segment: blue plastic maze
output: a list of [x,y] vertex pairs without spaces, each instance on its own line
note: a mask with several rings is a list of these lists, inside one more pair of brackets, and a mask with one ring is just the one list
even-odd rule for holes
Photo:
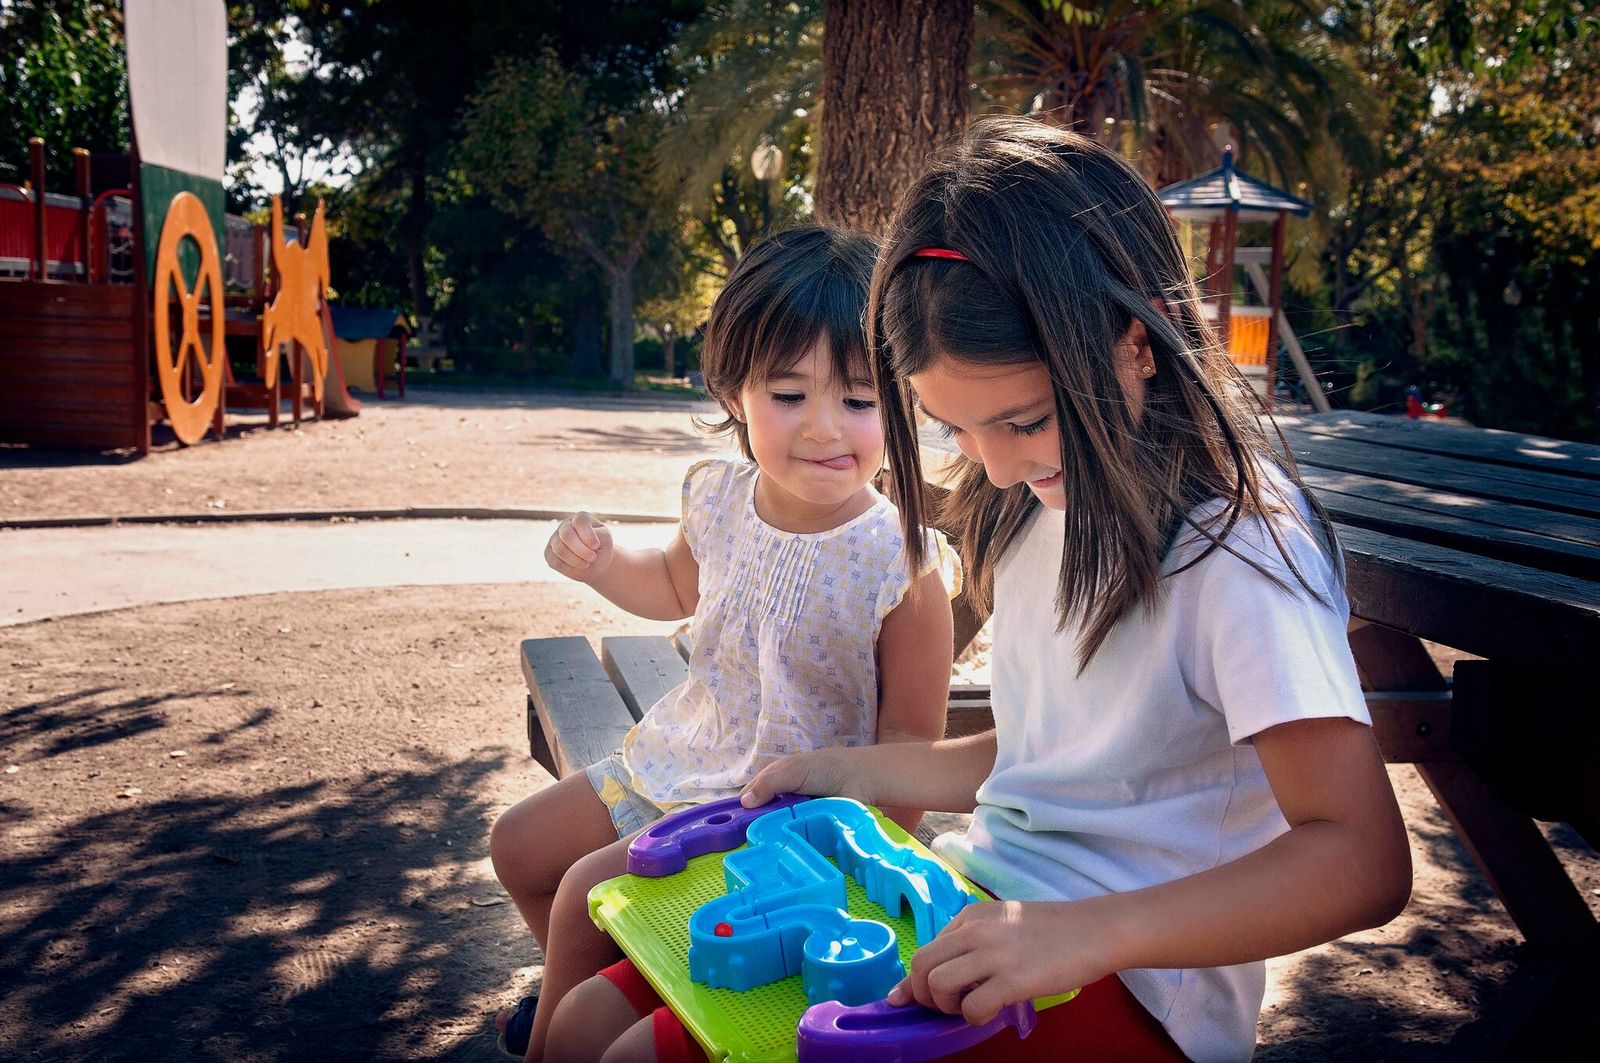
[[836,1000],[851,1006],[878,1000],[905,975],[894,931],[881,921],[853,918],[846,909],[845,874],[856,880],[870,899],[895,917],[909,904],[919,944],[931,940],[962,908],[976,899],[959,886],[948,871],[914,852],[891,843],[867,807],[849,799],[829,798],[788,805],[767,813],[748,825],[747,847],[727,856],[723,862],[727,893],[700,906],[690,917],[689,975],[694,982],[744,991],[799,973],[809,1002]]
[[1035,1025],[1033,1002],[1012,1004],[983,1026],[914,1005],[891,1007],[883,997],[902,978],[913,947],[931,940],[967,905],[981,900],[962,879],[881,815],[853,800],[782,795],[763,807],[748,810],[734,797],[674,813],[644,831],[629,847],[629,874],[598,885],[590,894],[591,913],[616,939],[714,1059],[751,1063],[819,1063],[848,1057],[852,1063],[905,1063],[936,1058],[986,1039],[1009,1026],[1025,1037]]

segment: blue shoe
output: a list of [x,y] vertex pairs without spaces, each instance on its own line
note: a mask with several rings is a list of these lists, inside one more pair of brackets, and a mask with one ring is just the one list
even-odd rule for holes
[[503,1025],[497,1022],[500,1029],[497,1043],[500,1050],[510,1057],[520,1061],[526,1054],[539,995],[535,994],[521,998],[514,1011],[505,1017]]

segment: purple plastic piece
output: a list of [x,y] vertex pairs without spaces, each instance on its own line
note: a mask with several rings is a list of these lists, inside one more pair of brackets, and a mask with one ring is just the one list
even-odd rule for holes
[[973,1027],[959,1015],[951,1015],[914,1005],[894,1006],[883,1000],[851,1008],[832,1000],[809,1007],[799,1023],[797,1043],[799,1063],[827,1063],[848,1058],[853,1063],[915,1063],[948,1055],[976,1045],[1008,1026],[1017,1028],[1019,1038],[1028,1036],[1036,1025],[1036,1013],[1030,1001],[1004,1007],[990,1023]]
[[668,815],[648,828],[630,843],[628,854],[628,871],[644,877],[662,877],[683,871],[689,858],[711,852],[727,852],[745,843],[747,826],[754,820],[769,813],[809,800],[805,795],[780,794],[764,805],[753,808],[744,807],[737,796],[693,807]]

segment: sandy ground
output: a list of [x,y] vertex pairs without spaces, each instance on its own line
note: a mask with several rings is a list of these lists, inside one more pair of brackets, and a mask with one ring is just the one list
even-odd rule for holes
[[[0,1060],[498,1059],[490,1018],[538,980],[540,958],[486,865],[486,829],[500,810],[549,778],[528,759],[516,641],[534,635],[656,633],[665,627],[625,615],[583,588],[516,575],[520,582],[314,590],[140,606],[0,627],[0,826]],[[406,402],[369,403],[361,419],[270,431],[247,421],[225,441],[133,460],[0,448],[0,522],[87,515],[212,515],[250,510],[346,511],[424,506],[674,513],[683,467],[722,448],[693,431],[693,402],[429,393],[417,388]],[[1530,953],[1412,770],[1391,768],[1411,832],[1417,875],[1412,904],[1394,924],[1273,962],[1258,1059],[1482,1060],[1498,1056],[1551,980],[1551,965]],[[1600,859],[1564,828],[1549,831],[1590,906],[1600,908]],[[82,546],[83,560],[54,574],[65,587],[86,582],[93,560],[128,546],[126,525]],[[18,582],[18,561],[47,531],[0,532],[0,592]],[[298,569],[300,550],[290,538],[240,559],[243,567]],[[415,524],[419,552],[444,534]],[[194,528],[164,524],[177,542]]]

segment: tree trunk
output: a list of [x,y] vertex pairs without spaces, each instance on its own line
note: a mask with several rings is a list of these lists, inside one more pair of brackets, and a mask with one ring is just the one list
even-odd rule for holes
[[596,285],[587,283],[573,305],[572,322],[572,347],[568,373],[576,378],[593,377],[602,373],[601,318],[601,297]]
[[675,353],[675,347],[678,337],[677,329],[669,325],[664,329],[663,352],[664,376],[669,380],[674,379],[676,374],[674,369]]
[[610,378],[627,389],[634,388],[634,317],[633,294],[636,260],[620,264],[616,269],[609,271],[610,301]]
[[964,128],[968,113],[967,61],[973,34],[973,0],[826,0],[823,44],[822,117],[815,206],[818,219],[829,224],[849,225],[882,235],[900,199],[935,147]]

